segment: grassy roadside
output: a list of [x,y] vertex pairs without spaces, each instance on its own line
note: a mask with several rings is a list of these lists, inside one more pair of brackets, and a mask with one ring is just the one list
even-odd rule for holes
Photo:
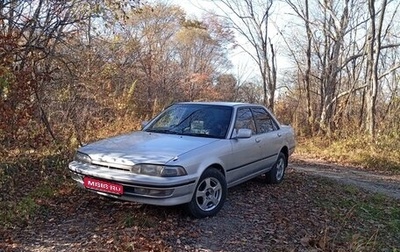
[[385,136],[378,136],[375,142],[371,143],[366,137],[351,137],[343,139],[329,139],[317,137],[309,138],[297,138],[296,154],[305,157],[322,159],[327,161],[350,165],[358,166],[368,170],[391,173],[392,174],[400,174],[400,135],[387,135]]
[[332,233],[327,227],[326,233],[316,243],[321,248],[330,250],[340,245],[350,251],[400,251],[400,240],[397,239],[400,237],[400,201],[393,199],[381,194],[376,194],[366,192],[354,186],[348,185],[343,185],[339,187],[337,183],[331,180],[324,178],[318,178],[320,186],[313,191],[314,201],[318,207],[320,207],[326,211],[332,220],[337,226]]

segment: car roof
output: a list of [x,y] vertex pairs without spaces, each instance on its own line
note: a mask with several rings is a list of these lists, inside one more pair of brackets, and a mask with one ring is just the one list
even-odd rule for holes
[[174,104],[188,104],[205,105],[209,105],[226,106],[232,107],[245,106],[262,106],[258,104],[243,103],[241,102],[224,102],[220,101],[216,102],[215,101],[213,102],[179,102]]

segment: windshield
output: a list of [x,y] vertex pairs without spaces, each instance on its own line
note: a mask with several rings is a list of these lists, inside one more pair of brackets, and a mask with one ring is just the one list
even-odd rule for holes
[[199,136],[218,138],[225,138],[231,120],[232,108],[225,106],[210,105],[188,104],[176,104],[168,108],[147,127],[144,130],[148,132],[153,132],[173,134]]

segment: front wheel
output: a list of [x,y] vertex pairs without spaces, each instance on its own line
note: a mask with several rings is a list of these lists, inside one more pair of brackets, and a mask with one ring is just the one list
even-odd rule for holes
[[226,199],[227,191],[227,187],[225,178],[221,172],[213,168],[209,168],[202,174],[198,183],[195,191],[191,201],[187,204],[187,208],[189,212],[193,217],[198,218],[202,218],[216,215],[221,209]]
[[287,165],[286,156],[281,151],[278,156],[278,158],[276,162],[270,171],[266,173],[266,175],[267,183],[272,184],[277,184],[281,183],[284,177],[285,170]]

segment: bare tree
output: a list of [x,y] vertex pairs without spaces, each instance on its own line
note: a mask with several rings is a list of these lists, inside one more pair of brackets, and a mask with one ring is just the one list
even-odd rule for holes
[[381,5],[379,12],[376,11],[375,6],[375,1],[369,0],[368,3],[368,7],[370,18],[370,25],[367,37],[366,46],[367,62],[366,66],[367,90],[366,96],[367,98],[367,112],[366,110],[367,116],[366,124],[367,130],[369,135],[373,138],[375,137],[375,128],[376,124],[375,120],[376,108],[376,101],[378,92],[379,84],[379,70],[378,65],[381,52],[381,40],[384,18],[386,12],[387,0],[382,0]]
[[312,57],[313,35],[311,27],[310,12],[309,0],[304,0],[304,6],[298,2],[296,3],[290,0],[286,0],[286,3],[290,6],[297,16],[298,16],[303,20],[305,29],[307,36],[307,41],[305,54],[306,58],[306,67],[305,71],[301,70],[303,69],[302,62],[296,58],[296,56],[285,38],[284,39],[288,46],[291,53],[294,58],[298,68],[299,72],[302,73],[301,79],[304,83],[306,95],[307,122],[306,131],[308,135],[312,134],[314,131],[313,127],[315,119],[314,111],[312,106],[311,93],[312,93],[311,86]]
[[262,80],[263,88],[263,103],[273,111],[274,108],[275,94],[277,86],[277,72],[276,49],[272,43],[269,34],[269,21],[272,10],[273,2],[272,0],[221,0],[214,2],[218,6],[218,2],[223,5],[219,8],[224,12],[225,17],[237,32],[250,46],[250,48],[245,44],[237,43],[256,63]]
[[[312,104],[318,104],[317,109],[320,129],[322,133],[329,133],[344,122],[342,117],[345,113],[348,117],[358,118],[358,125],[363,125],[365,114],[364,102],[367,96],[368,74],[365,67],[369,66],[368,71],[373,70],[374,63],[377,68],[378,73],[375,79],[382,83],[383,77],[398,68],[398,64],[390,64],[389,60],[377,59],[380,63],[367,59],[375,59],[378,53],[376,49],[377,43],[375,38],[373,43],[370,38],[371,22],[371,14],[367,4],[361,1],[320,1],[311,5],[308,0],[285,0],[297,16],[303,22],[305,31],[304,36],[298,36],[294,39],[292,33],[288,35],[283,34],[284,40],[296,63],[300,75],[299,82],[304,83],[301,92],[304,88],[308,123],[313,110]],[[394,50],[398,45],[396,36],[388,37],[396,29],[393,21],[397,15],[398,3],[392,10],[392,17],[383,22],[387,28],[383,28],[379,36],[380,41],[379,46],[381,52],[387,50]],[[378,16],[382,15],[381,10],[377,10],[374,18],[378,24]],[[356,110],[360,110],[360,117],[356,117]],[[314,98],[319,96],[319,102]],[[293,24],[300,26],[299,22]],[[371,44],[376,47],[371,49]],[[357,95],[361,92],[365,95]],[[376,89],[379,93],[380,88]],[[394,0],[389,2],[393,4]]]

